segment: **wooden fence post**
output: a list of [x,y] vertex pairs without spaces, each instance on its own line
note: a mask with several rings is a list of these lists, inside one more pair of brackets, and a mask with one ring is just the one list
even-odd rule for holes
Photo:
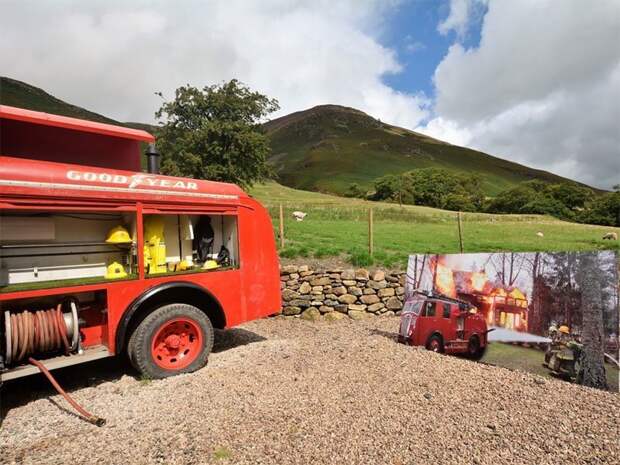
[[369,255],[373,257],[373,209],[371,208],[369,209],[368,226],[369,228],[368,235],[369,245],[368,243],[369,249]]
[[280,203],[279,208],[279,228],[280,248],[283,249],[284,247],[284,218],[283,207],[282,203]]
[[460,252],[463,253],[464,249],[463,241],[462,226],[462,216],[461,211],[457,211],[458,230],[459,240]]

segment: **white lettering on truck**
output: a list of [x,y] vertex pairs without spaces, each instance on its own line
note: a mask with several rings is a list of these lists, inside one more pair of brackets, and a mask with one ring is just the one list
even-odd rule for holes
[[137,174],[130,177],[122,175],[114,175],[107,173],[82,172],[80,171],[69,170],[66,174],[67,178],[74,181],[87,181],[91,182],[95,181],[107,184],[119,184],[128,185],[129,188],[132,189],[140,185],[146,185],[150,187],[172,188],[190,190],[198,190],[197,183],[189,181],[179,180],[164,179],[148,174]]

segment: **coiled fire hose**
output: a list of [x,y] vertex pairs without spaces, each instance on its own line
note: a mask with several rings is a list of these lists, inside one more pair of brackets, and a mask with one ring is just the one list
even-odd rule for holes
[[11,314],[9,323],[10,329],[10,347],[7,347],[7,354],[12,361],[22,361],[27,357],[28,362],[37,367],[47,378],[60,395],[87,421],[99,427],[105,424],[106,420],[91,414],[82,407],[68,394],[64,391],[45,366],[39,361],[30,356],[32,353],[55,351],[62,349],[68,355],[71,348],[66,326],[61,308],[63,304],[59,304],[56,308],[32,312],[27,310]]
[[10,314],[11,336],[11,352],[9,355],[10,360],[18,362],[23,360],[28,356],[37,352],[46,352],[64,349],[65,354],[69,353],[69,343],[67,335],[67,331],[61,309],[61,303],[57,307],[47,310],[40,310],[33,312],[27,310],[17,313]]

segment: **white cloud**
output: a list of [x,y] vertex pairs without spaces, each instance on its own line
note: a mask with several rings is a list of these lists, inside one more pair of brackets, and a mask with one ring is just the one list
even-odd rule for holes
[[374,38],[386,11],[397,3],[378,0],[333,2],[326,0],[272,0],[257,2],[238,0],[223,0],[171,2],[163,1],[66,1],[60,2],[4,1],[0,25],[3,37],[0,47],[3,64],[2,73],[40,86],[61,98],[121,120],[151,121],[160,101],[153,93],[160,90],[170,99],[175,88],[186,83],[201,86],[237,78],[254,88],[279,99],[283,114],[323,103],[331,103],[353,106],[391,123],[413,127],[427,115],[422,97],[396,92],[382,82],[382,75],[400,72],[400,65],[393,51],[382,46]]
[[607,188],[620,181],[620,46],[620,3],[614,0],[600,0],[586,4],[578,0],[557,2],[540,0],[490,1],[484,19],[479,47],[467,49],[457,43],[452,45],[435,72],[434,79],[436,89],[435,118],[419,130],[431,135],[471,146],[499,156],[544,169],[600,187]]
[[472,21],[478,18],[482,8],[488,3],[488,0],[450,0],[449,7],[449,13],[447,17],[437,25],[437,30],[443,35],[447,35],[450,31],[454,31],[459,39],[463,39],[467,32]]

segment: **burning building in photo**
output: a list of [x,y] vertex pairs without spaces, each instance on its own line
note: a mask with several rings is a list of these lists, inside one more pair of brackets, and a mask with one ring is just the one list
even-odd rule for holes
[[414,289],[422,289],[467,301],[476,307],[484,316],[488,325],[494,327],[499,327],[524,332],[528,331],[528,310],[529,304],[526,291],[513,284],[508,286],[497,279],[490,279],[484,268],[470,266],[470,270],[467,263],[449,263],[447,256],[439,255],[434,255],[427,257],[415,258],[413,274],[408,273],[408,286]]

